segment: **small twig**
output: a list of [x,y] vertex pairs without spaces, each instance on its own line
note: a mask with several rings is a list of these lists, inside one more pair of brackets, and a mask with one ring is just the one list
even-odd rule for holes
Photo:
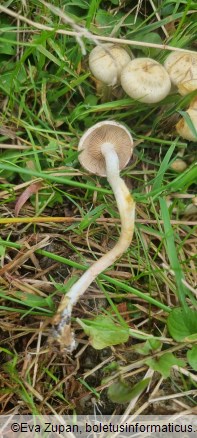
[[31,254],[37,250],[47,246],[48,244],[49,246],[49,236],[45,238],[42,241],[34,245],[29,249],[25,252],[21,251],[18,255],[14,260],[12,260],[3,267],[0,270],[0,275],[1,275],[10,271],[14,271],[12,270],[15,269],[19,266],[20,266],[29,258]]
[[184,285],[196,296],[197,299],[197,290],[195,289],[189,284],[188,283],[185,279],[182,278],[181,280]]
[[20,150],[24,149],[27,150],[31,148],[31,146],[19,145],[8,144],[4,144],[0,143],[0,148],[3,149],[13,149]]
[[[91,40],[96,44],[100,41],[111,42],[115,44],[119,44],[132,45],[146,47],[151,47],[164,50],[176,51],[193,54],[194,52],[196,55],[196,51],[166,45],[151,43],[147,43],[143,41],[139,41],[131,40],[127,39],[115,38],[104,36],[95,35],[83,28],[83,32],[81,34],[77,31],[72,31],[61,29],[57,29],[51,26],[44,25],[39,23],[35,23],[35,22],[21,15],[16,13],[8,8],[4,7],[5,6],[0,5],[0,11],[24,22],[32,26],[37,29],[42,30],[47,30],[55,33],[56,34],[66,35],[74,37],[79,37],[83,36]],[[88,36],[86,35],[88,31]]]
[[191,379],[192,380],[196,382],[197,382],[197,376],[194,374],[183,368],[176,365],[172,365],[174,366],[172,368],[180,373],[184,374],[185,375]]
[[[159,13],[158,13],[154,3],[153,0],[149,0],[153,10],[155,14],[158,21],[161,22],[161,19]],[[164,25],[161,25],[161,27],[166,37],[169,38],[169,35]]]
[[32,386],[34,389],[37,380],[36,377],[37,379],[38,364],[39,356],[41,345],[42,334],[43,326],[44,323],[42,322],[40,322],[40,329],[38,335],[36,350],[36,355],[34,365],[33,377]]
[[[56,15],[58,15],[64,23],[69,25],[76,33],[76,40],[78,43],[81,49],[83,55],[85,55],[86,51],[84,43],[81,37],[84,36],[87,38],[91,38],[91,40],[93,36],[87,29],[76,24],[74,20],[66,14],[59,8],[42,0],[38,0]],[[93,43],[98,44],[96,39],[95,38]]]
[[[84,220],[81,218],[76,218],[72,216],[60,217],[52,217],[44,216],[42,217],[28,217],[0,218],[0,224],[10,224],[35,223],[47,223],[47,222],[58,223],[69,222],[67,223],[77,222],[81,222]],[[149,225],[150,224],[164,224],[163,220],[153,220],[148,218],[146,219],[136,219],[135,222],[137,223]],[[197,226],[197,221],[172,220],[169,222],[173,225],[192,225]],[[102,223],[111,224],[120,223],[120,219],[104,218],[100,218],[95,220],[96,223]]]
[[163,396],[155,398],[149,399],[149,403],[157,402],[159,401],[172,399],[180,397],[186,397],[187,395],[196,394],[196,389],[192,390],[190,390],[185,392],[172,394],[171,395],[167,394],[166,396]]

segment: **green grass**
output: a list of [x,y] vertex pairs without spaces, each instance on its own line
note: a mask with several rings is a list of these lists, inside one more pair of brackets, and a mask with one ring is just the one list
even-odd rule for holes
[[[196,389],[196,366],[192,355],[196,337],[193,328],[187,326],[187,340],[177,341],[168,329],[170,315],[180,307],[187,313],[188,309],[196,311],[196,266],[195,233],[196,215],[186,216],[185,210],[196,194],[197,169],[196,162],[196,144],[177,137],[175,124],[182,115],[195,134],[195,128],[184,113],[197,92],[181,97],[175,90],[160,103],[148,105],[129,98],[117,86],[107,101],[103,101],[98,85],[88,69],[88,55],[95,44],[95,37],[118,38],[123,45],[125,39],[136,42],[130,46],[136,57],[150,56],[162,63],[168,54],[163,45],[196,51],[197,7],[194,1],[173,2],[169,1],[154,2],[155,10],[148,1],[137,10],[138,2],[132,4],[131,12],[129,2],[90,0],[83,0],[66,2],[54,0],[50,6],[38,0],[20,2],[11,0],[0,4],[0,72],[1,76],[0,91],[0,260],[0,326],[2,330],[0,375],[2,383],[0,394],[2,413],[10,412],[19,403],[20,413],[51,414],[95,412],[91,398],[96,397],[102,413],[111,414],[117,406],[110,398],[107,388],[115,378],[124,394],[124,385],[135,386],[141,380],[152,363],[153,376],[148,391],[144,396],[139,391],[138,408],[149,415],[153,406],[147,403],[158,383],[158,388],[155,396],[174,394],[175,402],[168,401],[170,408],[180,412],[180,406],[176,402],[176,392],[182,392],[184,407],[193,410],[196,398],[184,396],[187,391]],[[132,244],[124,255],[106,272],[101,274],[75,308],[72,317],[72,324],[79,340],[78,355],[64,357],[47,342],[51,322],[60,301],[74,281],[97,259],[116,243],[120,230],[119,217],[112,192],[106,179],[91,175],[79,166],[77,146],[79,139],[87,128],[102,120],[115,120],[126,125],[133,137],[136,144],[134,160],[122,171],[122,175],[132,192],[137,204],[135,233]],[[28,198],[22,207],[15,222],[15,204],[31,183],[42,181],[42,187]],[[170,166],[181,153],[187,163],[187,169],[179,175]],[[118,344],[117,327],[129,334],[127,344]],[[76,31],[76,25],[86,28],[86,34],[80,42],[70,31]],[[107,344],[103,351],[94,349],[93,336]],[[78,320],[87,324],[90,338],[85,334]],[[74,23],[74,28],[68,24],[66,14]],[[70,218],[70,222],[62,222],[64,216]],[[125,413],[124,403],[118,412]],[[154,413],[159,407],[159,402],[154,405]],[[47,221],[48,216],[54,218],[54,222]],[[174,368],[181,363],[179,371]],[[21,15],[17,22],[17,12]]]

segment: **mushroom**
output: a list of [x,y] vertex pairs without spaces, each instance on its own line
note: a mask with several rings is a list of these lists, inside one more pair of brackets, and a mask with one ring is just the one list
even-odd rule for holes
[[181,53],[176,51],[172,51],[166,59],[164,63],[165,68],[168,73],[173,84],[178,87],[178,90],[181,95],[185,95],[197,89],[197,53],[190,53],[192,54],[185,53]]
[[178,157],[179,158],[176,158],[174,162],[170,165],[171,169],[175,171],[176,172],[181,173],[188,167],[186,162],[182,159]]
[[195,98],[191,100],[193,101],[190,102],[189,109],[193,109],[197,110],[197,97],[193,97]]
[[191,129],[190,128],[188,124],[184,118],[181,118],[176,125],[176,130],[179,135],[184,138],[190,141],[196,142],[197,140],[197,134],[196,136],[195,131],[196,129],[197,132],[197,97],[195,97],[190,103],[189,107],[186,112],[186,114],[190,117],[191,121],[192,122],[195,129]]
[[119,45],[114,44],[110,43],[107,43],[102,45],[97,46],[90,52],[89,59],[89,67],[91,71],[95,78],[99,80],[104,84],[108,85],[113,86],[119,83],[121,71],[124,66],[132,59],[128,52]]
[[156,61],[150,58],[137,58],[132,60],[122,69],[121,78],[121,83],[122,87],[127,94],[134,99],[139,100],[145,103],[155,103],[160,101],[166,97],[169,93],[171,88],[171,82],[168,74],[162,65]]
[[[195,136],[195,130],[191,130],[189,126],[184,118],[181,118],[177,124],[176,125],[176,130],[179,135],[185,139],[195,142],[197,141],[197,134]],[[193,125],[197,132],[197,109],[189,108],[186,112],[186,113],[190,118]]]
[[197,196],[194,196],[192,199],[192,203],[191,203],[185,208],[184,215],[188,216],[192,215],[196,215],[197,213]]
[[135,203],[124,181],[120,176],[120,169],[126,166],[133,152],[133,142],[132,137],[126,127],[114,121],[105,121],[98,123],[86,131],[80,140],[78,148],[80,152],[79,160],[83,167],[89,171],[101,176],[106,176],[115,196],[121,220],[121,231],[120,236],[115,246],[94,263],[79,279],[71,288],[65,296],[60,304],[54,319],[54,327],[51,339],[57,341],[62,351],[71,352],[76,348],[76,343],[73,331],[71,329],[71,318],[72,308],[99,274],[115,262],[127,249],[131,243],[134,229],[135,211]]

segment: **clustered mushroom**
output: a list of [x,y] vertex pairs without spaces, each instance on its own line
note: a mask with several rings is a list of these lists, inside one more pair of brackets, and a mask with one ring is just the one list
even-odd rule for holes
[[171,169],[178,173],[182,173],[187,167],[187,163],[182,159],[183,158],[177,157],[173,163],[172,163],[170,167],[171,167]]
[[[192,123],[193,127],[191,129],[190,127],[185,119],[185,118],[182,117],[178,122],[176,125],[176,129],[178,134],[185,139],[190,140],[188,141],[196,142],[197,140],[197,109],[195,109],[191,107],[189,107],[189,109],[185,112],[189,117]],[[196,134],[195,132],[196,130]]]
[[[96,47],[90,52],[89,59],[89,67],[94,76],[108,86],[112,86],[120,84],[125,92],[132,98],[148,104],[158,102],[165,98],[170,92],[172,83],[175,86],[181,95],[185,95],[197,89],[197,54],[193,53],[189,54],[184,52],[172,51],[166,59],[163,66],[155,60],[150,58],[137,58],[133,59],[133,54],[130,55],[123,47],[110,43],[106,43]],[[196,141],[197,137],[195,133],[197,129],[197,104],[195,108],[192,103],[186,113],[190,118],[195,128],[191,130],[185,119],[182,117],[176,126],[177,133],[184,138],[190,141]]]
[[176,125],[176,129],[178,134],[185,139],[190,141],[195,142],[197,141],[197,98],[195,97],[191,102],[188,109],[185,111],[186,115],[186,118],[188,115],[190,119],[193,126],[189,126],[185,118],[181,118]]
[[121,84],[124,91],[131,97],[145,103],[155,103],[160,101],[166,97],[169,93],[171,88],[171,83],[169,75],[163,66],[156,61],[150,58],[144,58],[132,59],[134,58],[133,54],[128,52],[120,46],[110,43],[100,45],[95,47],[90,53],[89,58],[89,66],[91,71],[95,78],[108,86],[113,86]]
[[197,54],[193,53],[189,54],[176,51],[172,51],[166,59],[164,63],[164,66],[168,73],[170,77],[172,83],[177,87],[180,94],[185,95],[197,89]]
[[186,210],[185,208],[184,215],[187,216],[196,215],[197,213],[197,196],[194,196],[191,201],[192,201],[188,206],[187,204]]
[[56,341],[63,352],[71,352],[76,348],[76,343],[74,333],[71,328],[71,320],[72,308],[99,274],[115,262],[127,249],[131,243],[134,229],[135,203],[124,181],[120,176],[120,170],[126,166],[131,157],[133,150],[133,140],[131,135],[125,126],[114,121],[106,121],[98,123],[86,131],[80,140],[78,148],[80,153],[79,160],[83,167],[90,172],[100,176],[106,176],[115,196],[121,220],[121,231],[120,236],[115,246],[94,263],[79,279],[66,294],[58,309],[53,322],[52,341]]
[[[171,81],[181,95],[186,95],[193,91],[197,90],[197,53],[191,53],[191,54],[174,51],[166,58],[164,65],[170,77]],[[189,116],[190,120],[193,125],[193,129],[191,129],[187,122],[185,118],[182,117],[176,125],[176,129],[178,134],[185,139],[191,141],[197,141],[197,134],[194,132],[197,131],[197,109],[196,98],[191,103],[189,107],[186,111],[186,117]]]
[[89,67],[91,71],[95,78],[99,80],[106,85],[113,86],[120,82],[120,78],[121,72],[125,65],[127,65],[133,55],[128,53],[125,49],[118,45],[110,43],[108,43],[101,45],[97,46],[90,52],[89,59]]
[[136,58],[129,62],[122,70],[121,79],[121,83],[122,87],[127,94],[131,97],[142,102],[147,103],[156,103],[160,101],[166,97],[169,93],[171,89],[171,83],[170,78],[164,67],[161,64],[154,60],[149,58]]

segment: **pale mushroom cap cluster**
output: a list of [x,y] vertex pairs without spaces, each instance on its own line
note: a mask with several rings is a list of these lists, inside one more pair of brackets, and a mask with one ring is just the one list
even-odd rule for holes
[[177,172],[180,173],[184,171],[187,167],[187,163],[183,160],[181,158],[177,158],[171,165],[171,169],[172,169]]
[[[112,43],[108,43],[101,46],[96,46],[91,52],[89,56],[89,63],[90,69],[95,77],[105,84],[113,86],[119,83],[127,95],[136,100],[147,104],[158,103],[170,93],[172,84],[175,86],[181,95],[185,95],[197,89],[197,53],[191,53],[175,51],[171,52],[165,61],[164,66],[155,60],[150,58],[138,58],[132,59],[126,50],[120,46]],[[197,137],[194,130],[190,128],[182,117],[176,126],[177,133],[184,138],[190,141],[197,141]],[[85,164],[85,151],[80,156],[80,161],[83,160],[83,165],[90,171],[102,175],[106,175],[104,169],[104,159],[101,153],[99,164],[99,170],[93,156],[95,152],[93,148],[91,157],[93,169]],[[195,98],[186,112],[197,131],[197,98]],[[121,169],[125,164],[125,160],[120,156]],[[98,125],[98,131],[94,134],[100,137],[100,129]],[[88,141],[90,140],[88,134]]]
[[160,101],[166,97],[169,93],[171,88],[171,82],[168,74],[162,65],[156,61],[152,59],[148,58],[136,58],[131,61],[123,68],[121,76],[121,83],[122,87],[127,94],[131,97],[145,103],[155,103]]
[[[182,137],[190,141],[192,141],[197,142],[197,135],[194,134],[193,130],[190,129],[184,118],[181,118],[177,124],[176,125],[176,129],[178,134]],[[193,124],[197,131],[197,109],[189,108],[186,112],[190,117],[191,120]]]
[[[189,141],[196,142],[197,142],[197,135],[195,135],[195,133],[193,129],[191,129],[186,120],[182,117],[176,125],[176,130],[179,135],[183,138]],[[195,98],[190,102],[189,108],[186,111],[186,113],[190,118],[193,125],[197,132],[197,97],[193,97]],[[197,90],[197,84],[196,86],[195,90],[196,88]],[[194,90],[189,90],[192,91]]]
[[126,166],[132,155],[133,149],[133,141],[132,137],[127,129],[122,125],[116,122],[112,121],[104,121],[96,124],[91,128],[87,131],[84,134],[81,138],[78,146],[78,150],[82,152],[79,155],[79,160],[82,166],[90,172],[102,176],[106,176],[106,165],[104,157],[101,151],[101,146],[106,143],[113,144],[115,150],[118,156],[119,160],[119,166],[120,170]]
[[120,79],[120,75],[123,67],[131,60],[131,57],[127,51],[120,46],[110,43],[106,43],[101,46],[97,46],[90,52],[89,59],[89,67],[92,73],[95,77],[97,79],[104,83],[104,84],[113,86],[117,84]]
[[167,57],[165,61],[164,66],[168,73],[173,84],[178,87],[178,89],[181,95],[185,95],[196,89],[197,89],[197,53],[187,54],[189,53],[182,53],[174,51]]

